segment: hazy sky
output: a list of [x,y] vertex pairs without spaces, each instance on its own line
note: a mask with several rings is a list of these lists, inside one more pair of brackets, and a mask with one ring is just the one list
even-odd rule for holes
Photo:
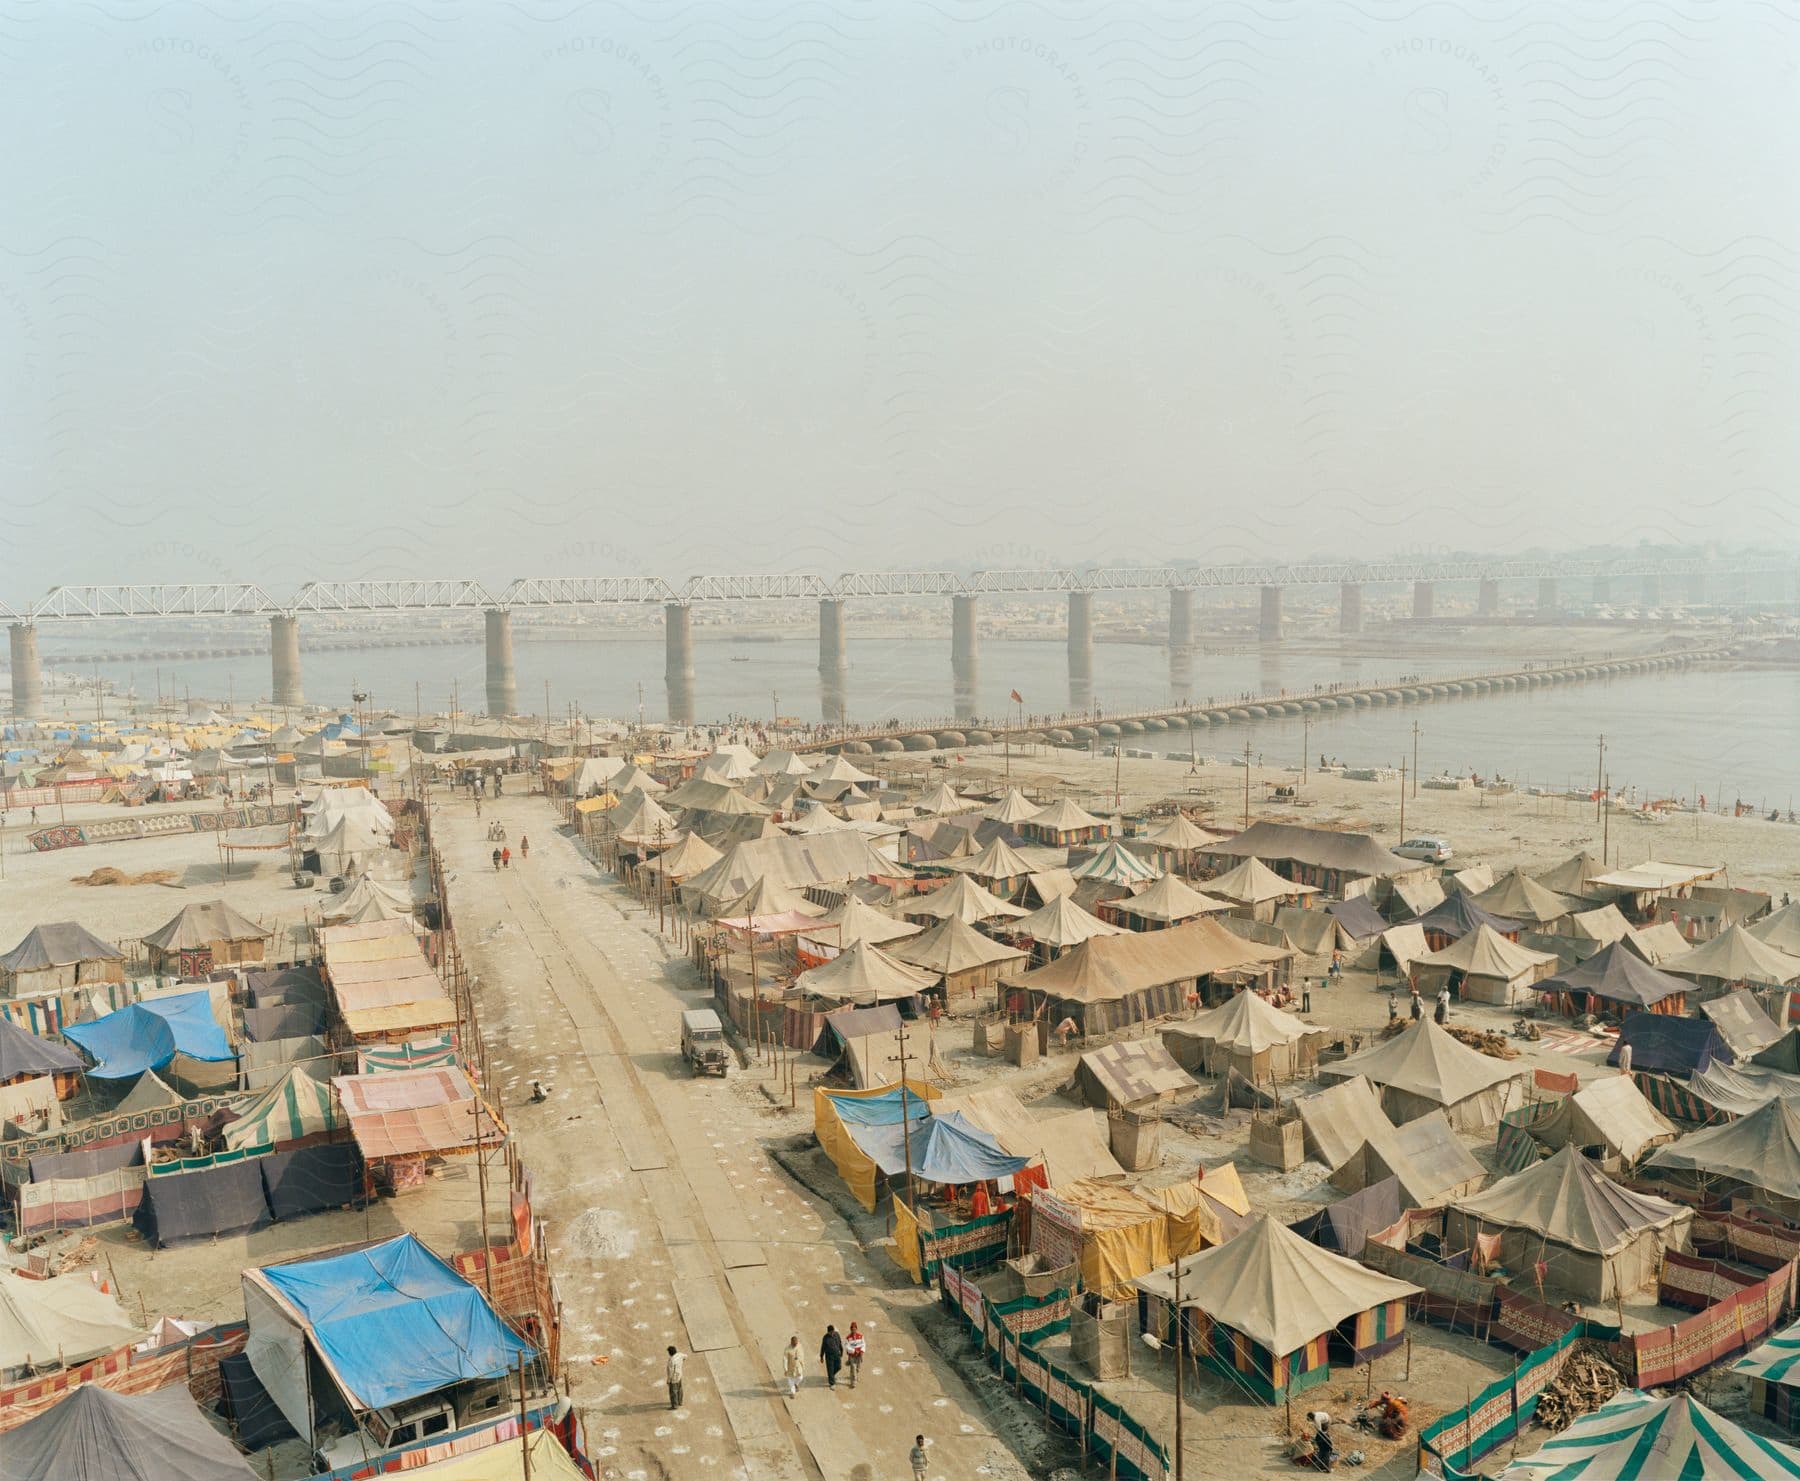
[[607,574],[1302,555],[1675,537],[1800,544],[1795,156],[1800,20],[1774,4],[988,3],[177,3],[0,3],[0,462],[0,596],[17,601],[58,582],[240,578],[282,587],[325,576]]

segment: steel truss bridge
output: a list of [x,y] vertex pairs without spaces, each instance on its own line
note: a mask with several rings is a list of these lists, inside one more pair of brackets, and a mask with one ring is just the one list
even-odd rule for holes
[[369,615],[647,604],[680,605],[786,600],[1096,593],[1473,581],[1656,578],[1765,575],[1786,577],[1800,573],[1800,557],[1773,555],[1714,560],[1703,557],[1618,558],[1610,560],[1524,559],[1357,562],[1002,570],[961,573],[945,571],[851,572],[832,577],[806,573],[691,576],[678,584],[657,576],[525,577],[494,589],[470,579],[310,581],[290,595],[275,595],[255,583],[224,582],[56,586],[35,601],[0,603],[0,620],[16,623],[71,620],[319,614]]

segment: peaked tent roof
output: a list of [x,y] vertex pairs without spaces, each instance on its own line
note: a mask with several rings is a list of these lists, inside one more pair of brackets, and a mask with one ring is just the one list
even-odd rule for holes
[[935,1183],[956,1186],[1010,1176],[1026,1167],[1031,1158],[1009,1154],[992,1135],[956,1111],[940,1113],[934,1109],[931,1115],[910,1122],[910,1135],[903,1137],[903,1124],[867,1125],[848,1123],[844,1129],[861,1150],[874,1161],[881,1173],[892,1175],[909,1169],[913,1175]]
[[18,973],[97,960],[123,960],[125,954],[119,947],[96,936],[77,922],[44,923],[36,926],[11,950],[0,956],[0,971]]
[[678,835],[678,842],[656,854],[643,867],[651,872],[662,874],[674,880],[683,880],[703,871],[722,858],[722,853],[698,833],[685,832]]
[[1361,1179],[1342,1180],[1343,1164],[1333,1168],[1332,1185],[1346,1188],[1353,1180],[1365,1188],[1390,1176],[1396,1178],[1408,1203],[1423,1209],[1479,1187],[1487,1174],[1458,1137],[1443,1110],[1437,1110],[1403,1125],[1384,1130],[1377,1126],[1360,1149]]
[[1645,1165],[1650,1168],[1697,1173],[1737,1180],[1788,1199],[1800,1198],[1800,1103],[1777,1096],[1741,1118],[1693,1132],[1654,1152]]
[[1678,1392],[1659,1398],[1640,1390],[1624,1389],[1594,1411],[1578,1419],[1531,1455],[1509,1463],[1499,1474],[1499,1481],[1772,1481],[1800,1477],[1800,1451],[1753,1434],[1701,1404],[1689,1394]]
[[1024,821],[1036,827],[1054,832],[1068,832],[1108,826],[1104,820],[1092,815],[1067,798],[1059,798],[1040,809]]
[[1249,857],[1223,874],[1204,882],[1209,894],[1240,904],[1252,905],[1320,893],[1315,887],[1291,881],[1278,874],[1256,857]]
[[1733,925],[1712,939],[1681,955],[1666,959],[1662,964],[1664,970],[1675,975],[1691,978],[1784,985],[1800,982],[1800,959],[1762,941],[1740,925]]
[[1204,917],[1161,931],[1145,933],[1126,932],[1084,940],[1050,963],[1019,976],[1018,984],[1060,999],[1085,1003],[1113,1001],[1138,991],[1224,971],[1284,960],[1292,953],[1237,936]]
[[1290,1044],[1325,1030],[1273,1007],[1256,992],[1246,991],[1237,994],[1224,1004],[1189,1020],[1170,1025],[1164,1032],[1215,1042],[1228,1049],[1242,1053],[1258,1053],[1275,1045]]
[[968,874],[959,874],[951,882],[925,894],[907,899],[900,906],[906,915],[942,919],[953,915],[968,923],[999,918],[1022,918],[1028,912],[995,896]]
[[795,990],[859,1006],[902,1000],[926,991],[938,982],[937,975],[899,961],[865,939],[852,944],[829,962],[799,974],[794,983]]
[[947,815],[968,812],[971,807],[969,800],[962,797],[947,783],[940,783],[912,804],[920,814]]
[[1558,864],[1535,871],[1533,876],[1539,884],[1556,893],[1571,896],[1582,896],[1589,893],[1589,885],[1595,876],[1604,873],[1606,867],[1602,861],[1586,851],[1581,851]]
[[750,749],[740,744],[726,743],[718,746],[700,761],[695,769],[696,776],[714,780],[737,782],[758,774],[758,759]]
[[1303,1125],[1309,1153],[1317,1156],[1329,1168],[1336,1169],[1367,1141],[1378,1140],[1393,1133],[1393,1124],[1382,1107],[1378,1093],[1363,1076],[1355,1075],[1340,1083],[1333,1084],[1313,1094],[1298,1098],[1294,1103]]
[[813,769],[808,761],[791,750],[776,748],[769,751],[754,765],[755,774],[767,776],[806,776],[811,774]]
[[1200,828],[1185,813],[1178,811],[1172,817],[1147,833],[1139,840],[1165,850],[1186,851],[1209,847],[1223,839],[1223,835]]
[[[1214,1320],[1244,1334],[1277,1356],[1288,1354],[1357,1313],[1420,1293],[1419,1287],[1382,1275],[1314,1245],[1266,1214],[1228,1242],[1182,1259],[1181,1304],[1204,1311]],[[1175,1295],[1172,1264],[1135,1280],[1138,1288],[1171,1301]]]
[[1631,925],[1614,904],[1609,903],[1598,908],[1576,912],[1568,917],[1564,934],[1578,938],[1609,944],[1631,936]]
[[1670,997],[1692,991],[1693,984],[1650,966],[1637,951],[1623,939],[1602,948],[1586,961],[1543,980],[1539,985],[1543,991],[1584,992],[1609,1000],[1648,1008]]
[[1389,1086],[1441,1105],[1453,1105],[1488,1088],[1519,1076],[1519,1068],[1470,1049],[1429,1019],[1419,1019],[1391,1039],[1321,1069],[1321,1076],[1345,1078],[1361,1075],[1378,1088]]
[[141,938],[146,945],[166,951],[199,949],[217,941],[233,942],[266,938],[274,933],[246,917],[223,899],[189,904],[156,930]]
[[1197,891],[1173,874],[1163,874],[1140,893],[1107,903],[1123,913],[1144,919],[1174,923],[1207,913],[1230,910],[1231,902]]
[[1617,1066],[1626,1047],[1631,1050],[1633,1071],[1671,1071],[1684,1074],[1700,1071],[1719,1061],[1730,1063],[1732,1055],[1711,1019],[1685,1017],[1634,1009],[1624,1016],[1618,1038],[1608,1056],[1608,1064]]
[[981,967],[1024,960],[1027,953],[983,935],[957,915],[949,915],[925,932],[899,942],[889,952],[896,960],[942,975],[951,975]]
[[652,795],[663,793],[667,790],[664,784],[649,772],[632,763],[618,770],[607,780],[606,788],[623,801],[629,794]]
[[1770,1100],[1779,1097],[1800,1098],[1800,1076],[1758,1064],[1735,1065],[1721,1059],[1692,1074],[1687,1081],[1687,1090],[1706,1104],[1733,1117],[1746,1116]]
[[1061,895],[1033,912],[1007,924],[1003,929],[1006,933],[1025,937],[1053,946],[1071,946],[1093,937],[1123,934],[1124,929],[1103,920],[1080,907],[1070,895]]
[[1359,895],[1343,900],[1330,900],[1323,902],[1325,908],[1352,940],[1364,941],[1381,936],[1390,926],[1366,896]]
[[1691,1214],[1681,1205],[1627,1189],[1610,1179],[1574,1145],[1566,1145],[1549,1158],[1501,1180],[1484,1192],[1455,1201],[1451,1206],[1486,1223],[1525,1229],[1581,1252],[1606,1255],[1619,1251],[1644,1230],[1666,1228]]
[[1210,845],[1207,852],[1227,856],[1292,861],[1351,875],[1367,877],[1388,877],[1419,872],[1428,866],[1393,854],[1368,835],[1300,825],[1261,821],[1237,835]]
[[1729,1370],[1789,1388],[1800,1385],[1800,1374],[1795,1371],[1800,1365],[1800,1321],[1787,1327],[1734,1363]]
[[1021,878],[1034,872],[1037,867],[1002,837],[996,836],[978,853],[966,858],[956,860],[953,867],[959,872],[976,878],[997,879]]
[[1083,1053],[1079,1060],[1079,1067],[1098,1084],[1110,1104],[1126,1107],[1195,1089],[1198,1082],[1177,1063],[1159,1039],[1120,1040]]
[[1484,924],[1504,935],[1517,934],[1524,925],[1520,921],[1491,914],[1464,895],[1448,896],[1433,908],[1414,918],[1412,923],[1429,932],[1442,932],[1453,938],[1460,938]]
[[1528,1127],[1534,1140],[1555,1150],[1572,1143],[1578,1148],[1598,1144],[1629,1161],[1635,1161],[1647,1148],[1675,1139],[1678,1129],[1647,1100],[1629,1075],[1608,1075],[1590,1082],[1574,1093],[1555,1103],[1551,1111]]
[[297,1064],[224,1129],[224,1142],[228,1151],[294,1142],[309,1136],[349,1126],[331,1086],[307,1073],[303,1067]]
[[638,794],[643,796],[643,801],[635,807],[630,818],[620,820],[614,830],[620,839],[629,843],[665,844],[679,835],[683,830],[676,818],[654,798],[646,794]]
[[12,1269],[0,1269],[0,1370],[56,1363],[69,1367],[139,1341],[146,1333],[128,1319],[116,1296],[100,1289],[85,1273],[77,1272],[42,1280],[29,1279]]
[[[842,903],[820,918],[817,939],[846,947],[861,939],[877,944],[905,940],[919,935],[922,929],[917,923],[898,919],[871,905],[855,894],[848,894]],[[835,927],[836,931],[828,932],[828,927]]]
[[1129,885],[1135,883],[1149,881],[1157,877],[1158,870],[1129,849],[1118,839],[1109,839],[1092,857],[1070,868],[1071,875],[1078,880],[1097,880],[1113,884]]
[[834,756],[822,766],[811,773],[810,780],[820,782],[844,781],[854,784],[878,781],[877,777],[859,769],[845,757],[840,754]]
[[1557,961],[1554,954],[1535,951],[1511,941],[1483,922],[1472,931],[1454,940],[1446,947],[1419,959],[1418,965],[1450,967],[1473,976],[1496,977],[1512,981],[1534,969]]
[[40,1037],[18,1026],[9,1018],[0,1017],[0,1084],[22,1077],[78,1073],[85,1062],[64,1044]]
[[1000,798],[982,810],[981,815],[984,819],[1015,825],[1034,816],[1042,810],[1039,805],[1032,802],[1017,787],[1008,787]]
[[152,1071],[146,1071],[113,1109],[114,1116],[182,1105],[185,1099],[164,1082]]
[[795,914],[816,917],[824,913],[821,907],[809,900],[795,887],[777,882],[766,875],[759,878],[721,912],[719,919],[750,920]]
[[1796,900],[1774,912],[1748,928],[1751,934],[1766,945],[1792,955],[1800,955],[1800,900]]
[[1536,881],[1516,866],[1498,882],[1473,897],[1475,904],[1492,914],[1529,923],[1544,924],[1564,917],[1576,911],[1576,904]]
[[785,824],[789,832],[795,835],[809,835],[844,830],[853,826],[847,821],[838,817],[823,806],[814,806],[809,808],[797,818]]
[[139,1394],[126,1394],[93,1383],[80,1385],[61,1401],[6,1434],[5,1481],[239,1481],[256,1481],[257,1474],[226,1438],[210,1424],[182,1382]]

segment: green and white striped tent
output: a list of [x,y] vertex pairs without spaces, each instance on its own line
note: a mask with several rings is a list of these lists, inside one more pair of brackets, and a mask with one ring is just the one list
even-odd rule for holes
[[1800,1478],[1800,1450],[1757,1436],[1709,1410],[1685,1393],[1659,1399],[1640,1390],[1623,1390],[1601,1408],[1578,1420],[1532,1455],[1509,1464],[1499,1474],[1502,1481],[1761,1481],[1765,1478]]
[[1790,1431],[1800,1425],[1800,1323],[1796,1323],[1775,1335],[1732,1365],[1731,1371],[1745,1375],[1750,1381],[1750,1411]]
[[311,1136],[349,1126],[331,1086],[312,1077],[297,1065],[259,1097],[240,1118],[225,1128],[224,1139],[227,1150],[261,1146],[284,1146]]
[[456,1051],[450,1037],[446,1036],[418,1039],[401,1044],[387,1044],[371,1045],[359,1050],[359,1073],[365,1075],[424,1068],[449,1068],[458,1066]]

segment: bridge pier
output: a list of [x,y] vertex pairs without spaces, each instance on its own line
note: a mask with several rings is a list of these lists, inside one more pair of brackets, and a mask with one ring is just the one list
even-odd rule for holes
[[1193,624],[1193,591],[1189,588],[1171,588],[1169,592],[1169,626],[1168,630],[1169,694],[1171,700],[1185,700],[1192,692]]
[[665,682],[669,723],[686,727],[694,723],[694,676],[691,622],[691,607],[682,602],[665,603]]
[[970,594],[957,594],[952,597],[952,665],[954,714],[960,719],[972,718],[976,713],[978,690],[978,670],[977,597]]
[[1434,614],[1435,594],[1434,583],[1428,580],[1416,580],[1413,585],[1412,615],[1415,620],[1430,620]]
[[1479,581],[1477,600],[1477,615],[1486,618],[1496,617],[1500,609],[1498,580],[1492,578],[1483,578]]
[[843,600],[828,598],[819,602],[819,670],[821,690],[821,718],[827,723],[843,723],[846,709],[847,659],[844,632]]
[[1077,711],[1089,708],[1092,702],[1093,642],[1092,593],[1084,591],[1073,591],[1068,594],[1067,652],[1071,707]]
[[1259,638],[1263,641],[1277,641],[1281,638],[1282,622],[1282,589],[1278,586],[1264,586],[1260,591]]
[[9,626],[9,648],[11,680],[12,714],[15,721],[40,718],[43,706],[41,664],[36,626],[29,622],[19,622]]
[[294,614],[276,613],[270,619],[272,679],[271,702],[280,707],[298,707],[304,704],[298,621]]
[[1641,600],[1643,605],[1651,607],[1661,606],[1663,598],[1661,577],[1652,574],[1648,574],[1642,577],[1641,588]]
[[517,692],[510,610],[496,608],[485,611],[485,669],[487,712],[489,716],[511,715],[517,712]]
[[1356,583],[1344,583],[1340,590],[1340,614],[1339,629],[1341,634],[1358,634],[1362,631],[1363,587]]
[[1554,616],[1558,609],[1559,595],[1557,578],[1545,577],[1538,580],[1537,609],[1540,616]]
[[1611,599],[1611,589],[1609,577],[1601,576],[1595,576],[1592,581],[1592,600],[1595,605],[1600,606],[1610,605]]

